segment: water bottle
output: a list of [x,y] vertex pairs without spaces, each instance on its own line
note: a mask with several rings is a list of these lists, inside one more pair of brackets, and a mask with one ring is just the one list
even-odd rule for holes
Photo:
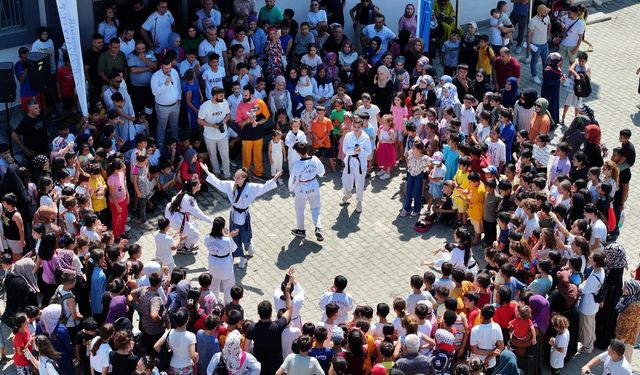
[[620,216],[617,227],[620,229],[622,228],[624,223],[625,217],[625,211],[621,211]]

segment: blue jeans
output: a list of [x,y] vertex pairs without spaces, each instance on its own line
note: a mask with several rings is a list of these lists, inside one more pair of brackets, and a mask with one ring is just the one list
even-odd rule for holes
[[538,58],[541,58],[542,62],[542,67],[544,71],[544,69],[546,60],[549,54],[549,49],[548,44],[532,44],[539,49],[535,52],[531,51],[531,60],[530,64],[531,74],[532,77],[538,77],[537,68]]
[[424,179],[424,173],[414,176],[408,173],[407,176],[407,185],[405,202],[403,207],[405,211],[411,212],[412,204],[413,200],[413,212],[419,212],[422,205],[422,186]]

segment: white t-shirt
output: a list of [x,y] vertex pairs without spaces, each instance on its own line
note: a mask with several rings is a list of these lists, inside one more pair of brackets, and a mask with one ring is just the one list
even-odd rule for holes
[[561,45],[575,47],[578,42],[579,36],[583,35],[584,31],[584,24],[578,17],[574,20],[570,19],[567,14],[562,18],[562,22],[564,25],[566,31],[567,29],[566,37],[562,40]]
[[605,352],[599,355],[599,359],[603,362],[603,375],[632,375],[632,370],[630,365],[626,358],[623,357],[621,361],[614,362],[608,354],[609,353]]
[[561,352],[551,347],[550,362],[550,366],[555,369],[560,369],[564,367],[564,361],[568,348],[570,337],[569,331],[566,330],[562,333],[560,333],[555,337],[556,341],[556,346],[559,348],[563,348],[563,351]]
[[[112,370],[109,358],[109,353],[112,351],[108,343],[102,343],[98,349],[95,356],[90,355],[90,365],[93,371],[97,372],[102,373],[103,368],[108,367],[110,373]],[[90,347],[93,348],[94,344],[101,338],[98,336],[91,341]]]
[[495,142],[493,142],[489,139],[487,139],[486,143],[488,147],[487,155],[489,160],[490,164],[498,167],[501,162],[506,163],[506,147],[503,141],[499,139]]
[[595,243],[596,239],[599,239],[600,243],[597,250],[602,251],[604,248],[602,242],[606,240],[607,234],[607,228],[603,221],[598,219],[595,223],[592,224],[592,232],[591,236],[590,245],[591,246]]
[[483,126],[482,124],[478,124],[475,131],[476,137],[479,143],[482,144],[488,143],[487,139],[489,136],[490,130],[490,126]]
[[605,281],[605,272],[601,268],[599,272],[593,271],[579,287],[582,296],[580,299],[578,306],[578,311],[585,315],[595,315],[599,309],[599,304],[594,301],[594,297],[599,291]]
[[[503,340],[502,330],[498,324],[494,322],[487,324],[480,324],[473,327],[471,331],[470,340],[470,345],[476,345],[479,349],[488,350],[493,350],[497,347],[496,343]],[[496,360],[493,356],[488,363],[488,368],[493,368],[496,364]],[[477,357],[484,360],[487,356],[471,354],[472,358]]]
[[547,30],[550,20],[548,16],[545,16],[543,20],[537,15],[530,19],[528,26],[529,31],[532,31],[531,44],[541,45],[547,43]]
[[358,107],[357,112],[360,113],[366,112],[365,113],[369,114],[370,117],[368,121],[369,125],[374,129],[375,133],[376,134],[377,134],[378,128],[378,121],[377,117],[380,112],[380,110],[378,106],[374,104],[371,104],[370,108],[368,108],[368,109],[363,106]]
[[166,233],[163,233],[158,231],[154,237],[156,248],[156,252],[155,257],[160,260],[165,264],[170,264],[174,263],[173,260],[171,247],[173,246],[175,241],[174,238]]
[[211,52],[215,52],[220,56],[219,61],[219,67],[224,68],[224,57],[223,59],[224,54],[227,50],[226,44],[224,40],[218,39],[214,45],[205,38],[200,44],[198,48],[198,56],[206,58],[205,59],[207,63],[207,55]]
[[473,108],[468,108],[470,109],[463,108],[461,112],[461,119],[460,117],[461,125],[461,131],[468,139],[471,135],[475,129],[472,128],[470,124],[474,124],[475,127],[476,120],[476,116],[475,112]]
[[194,333],[187,331],[180,331],[172,330],[167,339],[169,343],[168,345],[172,350],[173,354],[169,365],[174,368],[184,368],[193,365],[193,363],[190,354],[190,345],[196,345],[196,336]]
[[429,291],[422,291],[421,295],[413,293],[409,294],[406,299],[407,305],[406,312],[409,314],[415,314],[415,308],[418,302],[426,300],[430,301],[434,306],[438,304]]
[[75,224],[79,223],[78,222],[76,216],[73,212],[68,212],[68,211],[63,215],[66,229],[66,231],[73,235],[77,235],[78,233],[78,229]]
[[223,84],[223,80],[226,75],[225,69],[221,66],[219,66],[216,72],[209,68],[202,71],[202,79],[205,83],[205,94],[206,98],[210,100],[212,96],[212,88],[217,87],[224,88]]
[[[418,333],[421,333],[429,337],[432,337],[433,324],[431,320],[427,319],[426,318],[424,324],[420,324],[418,327]],[[431,350],[432,349],[425,348],[424,349],[420,349],[419,353],[424,355],[428,354]],[[421,343],[424,344],[426,343],[421,337]]]
[[54,375],[58,375],[60,374],[56,371],[55,366],[56,361],[47,357],[44,356],[40,356],[39,361],[39,373],[41,374]]
[[523,223],[525,227],[524,231],[524,235],[525,239],[529,240],[532,235],[534,230],[538,228],[539,228],[539,221],[537,215],[537,214],[533,213],[532,218],[528,218],[525,213]]
[[159,53],[164,48],[169,47],[168,42],[169,35],[173,32],[172,27],[175,21],[170,11],[166,11],[164,15],[160,15],[157,11],[151,14],[143,24],[142,28],[149,32],[153,42],[159,44],[159,47],[154,49],[154,53]]
[[302,335],[301,329],[295,326],[290,323],[288,327],[283,330],[281,334],[281,342],[283,357],[285,357],[294,352],[292,350],[292,345],[295,340]]
[[307,355],[293,354],[289,354],[284,361],[280,367],[288,374],[303,375],[323,375],[324,372],[317,359],[313,357]]
[[[230,106],[225,98],[221,103],[214,103],[211,99],[201,104],[198,114],[198,118],[207,121],[208,123],[217,124],[223,121],[226,116],[230,114]],[[219,129],[210,127],[204,127],[203,135],[206,139],[219,140],[226,138],[226,124],[222,133]]]
[[339,310],[336,318],[335,323],[338,324],[346,323],[348,320],[348,313],[352,310],[355,303],[352,296],[348,293],[332,292],[328,291],[324,293],[319,302],[319,307],[323,312],[321,320],[326,322],[326,318],[325,309],[326,305],[332,302],[339,306]]

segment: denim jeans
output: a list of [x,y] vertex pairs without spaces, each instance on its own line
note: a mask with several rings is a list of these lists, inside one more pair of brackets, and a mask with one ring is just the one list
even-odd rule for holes
[[419,212],[421,208],[422,204],[422,186],[424,179],[424,172],[416,176],[412,176],[409,172],[407,175],[407,185],[405,201],[403,209],[408,212],[411,212],[412,204],[413,200],[413,212]]
[[537,67],[538,59],[541,58],[542,65],[543,71],[544,69],[546,60],[549,54],[549,49],[548,44],[532,44],[538,48],[536,52],[531,51],[531,60],[530,64],[531,74],[532,77],[538,77]]

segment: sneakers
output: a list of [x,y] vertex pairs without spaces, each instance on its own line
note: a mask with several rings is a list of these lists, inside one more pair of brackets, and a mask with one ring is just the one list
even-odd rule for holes
[[238,265],[238,268],[241,269],[245,269],[247,265],[248,259],[244,257],[242,257]]
[[378,178],[382,180],[386,180],[390,179],[391,176],[385,172],[383,170],[379,175],[378,173]]
[[412,211],[410,214],[411,217],[419,216],[420,213],[415,211]]
[[362,211],[362,203],[361,201],[357,201],[356,209],[354,210],[358,213],[361,213]]
[[515,52],[516,54],[520,54],[522,52],[522,48],[519,44],[518,46],[516,46]]
[[187,247],[186,245],[182,245],[181,247],[176,250],[176,251],[178,254],[189,255],[193,255],[197,254],[197,252],[198,246],[196,245],[190,246],[192,247]]
[[525,63],[527,64],[531,62],[531,56],[527,57],[523,57],[519,59],[520,62]]
[[324,241],[324,237],[322,236],[320,228],[315,227],[315,234],[317,241],[321,242]]
[[254,256],[255,254],[255,250],[252,244],[251,244],[247,247],[246,252],[247,250],[246,257],[249,258],[250,258]]
[[537,84],[540,85],[542,84],[541,79],[540,81],[539,77],[535,76],[533,78],[532,76],[532,81]]
[[342,206],[346,205],[350,202],[347,201],[351,198],[351,195],[346,195],[342,197],[339,204]]
[[420,212],[420,215],[430,215],[430,211],[426,208],[422,208]]
[[290,232],[295,236],[304,238],[306,236],[306,232],[307,231],[298,229],[294,229]]
[[403,209],[402,209],[400,213],[400,216],[405,217],[409,215],[409,211],[407,211]]

